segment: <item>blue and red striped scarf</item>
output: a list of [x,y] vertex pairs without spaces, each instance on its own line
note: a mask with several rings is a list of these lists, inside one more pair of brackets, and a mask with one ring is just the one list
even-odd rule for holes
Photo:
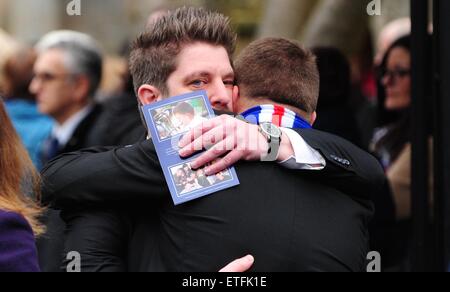
[[261,123],[271,123],[279,127],[289,128],[294,129],[312,129],[311,125],[304,119],[292,111],[283,107],[275,105],[262,105],[250,109],[241,114],[248,122],[259,125]]

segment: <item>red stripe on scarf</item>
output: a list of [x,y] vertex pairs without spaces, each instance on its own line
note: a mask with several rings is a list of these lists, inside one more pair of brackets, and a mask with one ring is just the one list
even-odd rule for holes
[[275,105],[274,108],[274,112],[272,118],[272,123],[277,126],[280,127],[281,127],[282,123],[282,117],[284,116],[285,112],[285,108],[280,106]]

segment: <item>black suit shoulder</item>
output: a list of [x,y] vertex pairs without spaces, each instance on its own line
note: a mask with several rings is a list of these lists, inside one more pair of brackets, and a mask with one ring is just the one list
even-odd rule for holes
[[321,131],[309,129],[301,129],[297,131],[310,146],[320,152],[327,162],[327,165],[321,174],[316,172],[307,172],[307,174],[320,179],[323,183],[330,184],[340,190],[357,198],[371,198],[371,193],[363,190],[380,191],[386,181],[386,177],[383,169],[380,163],[375,157],[348,141],[340,137]]
[[96,142],[94,141],[93,134],[93,130],[99,117],[101,114],[103,109],[101,105],[96,104],[91,111],[80,123],[77,127],[72,136],[64,148],[59,153],[65,153],[70,152],[77,151],[81,149],[89,147],[96,146]]
[[123,146],[135,143],[142,137],[145,136],[146,131],[141,119],[136,98],[133,93],[133,95],[125,93],[112,98],[103,104],[103,110],[98,119],[95,128],[92,130],[96,145]]

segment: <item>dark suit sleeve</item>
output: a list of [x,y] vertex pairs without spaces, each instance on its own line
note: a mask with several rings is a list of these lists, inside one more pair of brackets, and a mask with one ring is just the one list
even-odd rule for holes
[[373,156],[347,141],[339,137],[321,131],[307,129],[295,130],[301,135],[308,145],[320,152],[326,161],[326,166],[324,170],[320,171],[307,171],[303,173],[319,180],[324,183],[356,198],[365,199],[370,199],[374,193],[382,191],[382,187],[386,181],[384,172],[380,164]]
[[[115,149],[107,148],[95,148],[75,153],[66,154],[53,161],[43,170],[44,184],[43,196],[46,202],[54,202],[54,207],[61,208],[82,205],[96,205],[113,202],[139,200],[153,198],[162,198],[169,193],[153,145],[151,141],[145,141],[129,147]],[[327,161],[327,167],[322,171],[304,171],[299,175],[309,175],[323,183],[336,188],[358,199],[367,199],[371,196],[368,191],[383,184],[385,177],[380,165],[372,156],[346,141],[335,136],[314,130],[297,130],[306,142],[321,153]],[[345,165],[332,158],[340,157],[348,160],[351,165]]]
[[0,211],[0,272],[39,272],[38,260],[34,236],[31,228],[24,218],[19,215],[14,213],[4,212]]
[[77,152],[65,154],[50,162],[42,172],[43,178],[43,202],[57,209],[69,209],[77,205],[90,206],[95,206],[138,199],[170,199],[169,193],[152,141],[145,141],[134,145],[116,149],[103,147],[93,148]]
[[[66,230],[64,250],[64,254],[67,255],[71,252],[75,251],[80,254],[80,264],[81,272],[125,272],[128,270],[126,261],[127,257],[127,251],[128,235],[131,230],[129,220],[122,216],[119,211],[111,209],[104,209],[100,210],[88,209],[81,211],[68,211],[62,212],[62,217],[66,224]],[[71,259],[65,259],[61,270],[66,271]]]

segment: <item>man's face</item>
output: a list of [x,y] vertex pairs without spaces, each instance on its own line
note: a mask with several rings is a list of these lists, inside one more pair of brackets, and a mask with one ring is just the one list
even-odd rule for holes
[[389,54],[387,62],[386,74],[382,79],[382,83],[386,91],[385,107],[389,110],[393,111],[397,110],[401,110],[409,107],[411,103],[411,77],[410,73],[411,67],[411,55],[409,51],[400,47],[396,47]]
[[224,47],[198,42],[184,47],[177,58],[177,68],[169,77],[167,81],[169,96],[175,96],[199,90],[204,90],[206,91],[214,109],[219,110],[232,112],[233,108],[232,101],[232,94],[234,82],[234,74],[227,51]]
[[35,94],[39,110],[41,113],[49,115],[57,119],[64,114],[73,103],[74,84],[71,80],[71,76],[64,65],[64,53],[60,50],[53,49],[41,54],[38,58],[34,67],[34,73],[35,75],[30,86],[30,91]]

